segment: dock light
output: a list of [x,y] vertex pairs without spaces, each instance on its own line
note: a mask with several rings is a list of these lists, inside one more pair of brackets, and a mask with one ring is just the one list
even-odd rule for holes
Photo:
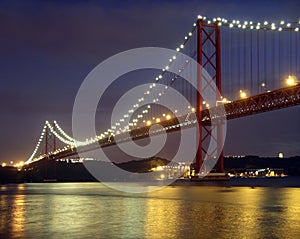
[[286,82],[287,86],[293,86],[297,84],[297,81],[296,76],[293,76],[289,75],[287,79],[286,77]]

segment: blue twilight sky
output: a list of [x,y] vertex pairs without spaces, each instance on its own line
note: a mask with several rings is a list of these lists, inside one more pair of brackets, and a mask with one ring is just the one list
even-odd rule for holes
[[[100,62],[116,53],[136,47],[155,46],[175,49],[189,30],[197,15],[201,14],[213,17],[218,16],[230,19],[253,20],[300,20],[300,4],[297,0],[275,1],[178,1],[72,1],[8,0],[0,2],[0,107],[1,111],[0,118],[0,162],[9,161],[26,160],[33,150],[45,120],[57,120],[67,132],[71,132],[71,116],[74,98],[81,83],[87,74]],[[274,112],[257,115],[235,120],[229,122],[225,154],[253,154],[271,156],[277,155],[279,151],[285,152],[287,156],[300,155],[300,106]]]

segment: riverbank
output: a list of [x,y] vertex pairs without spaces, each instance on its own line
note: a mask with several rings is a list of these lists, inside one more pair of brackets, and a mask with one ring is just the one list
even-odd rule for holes
[[[41,162],[39,161],[28,166],[19,171],[17,168],[8,166],[4,167],[0,167],[0,184],[9,183],[36,182],[52,181],[63,182],[95,182],[97,181],[89,172],[82,163],[75,163],[64,161],[47,161]],[[239,170],[266,168],[279,168],[283,169],[283,172],[291,178],[293,176],[300,176],[300,157],[284,158],[285,159],[273,158],[263,158],[255,156],[246,156],[241,158],[231,157],[226,157],[224,161],[225,163],[225,170],[228,172]],[[158,158],[157,157],[138,161],[132,161],[116,165],[123,169],[132,172],[143,173],[148,172],[156,167],[168,164],[169,160]],[[237,185],[241,185],[245,182],[252,182],[259,182],[259,179],[242,179],[240,184],[238,179],[230,180],[230,182],[235,181]],[[108,163],[100,162],[94,162],[103,166]],[[115,181],[121,181],[117,177]],[[267,180],[272,180],[272,178],[267,178]],[[274,181],[274,183],[278,183],[278,181]]]

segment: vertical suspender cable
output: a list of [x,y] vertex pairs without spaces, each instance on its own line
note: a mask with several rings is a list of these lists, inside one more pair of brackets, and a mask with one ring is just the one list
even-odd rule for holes
[[293,71],[292,66],[292,34],[290,33],[292,33],[290,30],[289,35],[289,74],[293,75],[291,74],[293,73],[292,69]]
[[295,38],[295,52],[296,52],[295,57],[296,59],[295,58],[296,70],[295,68],[296,72],[296,76],[299,78],[298,62],[298,33],[294,34],[296,35]]
[[233,49],[233,43],[232,30],[229,30],[230,40],[229,58],[230,59],[229,64],[230,67],[229,72],[229,85],[230,83],[229,93],[232,98],[234,98],[232,87],[233,83],[233,77],[234,77],[232,73],[233,71],[233,59],[232,55]]
[[253,56],[253,41],[252,37],[253,37],[252,31],[250,31],[250,89],[253,95],[253,62],[252,64],[253,58],[252,60]]
[[[266,84],[267,84],[267,68],[268,70],[267,63],[267,39],[266,30],[264,30],[264,70],[263,74],[264,72],[264,77],[262,82]],[[261,85],[260,86],[261,88]]]
[[245,90],[246,86],[246,32],[244,29],[243,36],[243,41],[244,39],[243,48],[244,49],[243,56],[243,66],[244,70],[243,68],[244,73],[243,80],[243,87]]
[[[272,55],[272,74],[273,80],[272,78],[270,82],[273,82],[276,80],[274,79],[275,77],[275,34],[272,32],[271,31],[272,36],[271,34],[272,38],[272,51],[271,49]],[[272,88],[273,90],[274,86],[274,83],[273,83]]]
[[241,89],[241,66],[240,57],[241,49],[240,51],[241,47],[241,41],[240,36],[241,32],[239,30],[238,33],[238,81],[239,89]]
[[259,89],[260,79],[260,52],[259,37],[259,31],[257,31],[257,77],[258,85],[258,89],[255,90],[258,90]]
[[280,88],[281,84],[280,86],[281,72],[281,35],[279,32],[278,37],[278,49],[279,53],[278,56],[279,54],[278,59],[278,75],[279,73],[278,80],[278,84]]

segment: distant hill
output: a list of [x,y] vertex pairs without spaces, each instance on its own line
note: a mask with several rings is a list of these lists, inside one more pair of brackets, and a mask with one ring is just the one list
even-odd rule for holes
[[151,157],[151,158],[140,160],[135,160],[123,163],[115,164],[122,169],[129,171],[129,172],[144,173],[151,171],[152,168],[157,168],[155,167],[162,166],[166,165],[171,162],[169,160],[158,157]]
[[[89,172],[86,168],[83,163],[76,163],[60,161],[40,161],[33,163],[26,167],[22,171],[18,171],[15,167],[0,167],[0,184],[7,183],[32,182],[42,182],[45,180],[52,180],[54,179],[59,182],[86,182],[97,181]],[[146,159],[137,161],[137,160],[116,164],[120,168],[130,172],[139,173],[143,173],[150,172],[152,168],[155,168],[159,166],[167,165],[170,161],[159,157],[154,157]],[[99,161],[91,162],[97,164],[98,167],[100,163],[104,167],[106,167],[108,163]]]

